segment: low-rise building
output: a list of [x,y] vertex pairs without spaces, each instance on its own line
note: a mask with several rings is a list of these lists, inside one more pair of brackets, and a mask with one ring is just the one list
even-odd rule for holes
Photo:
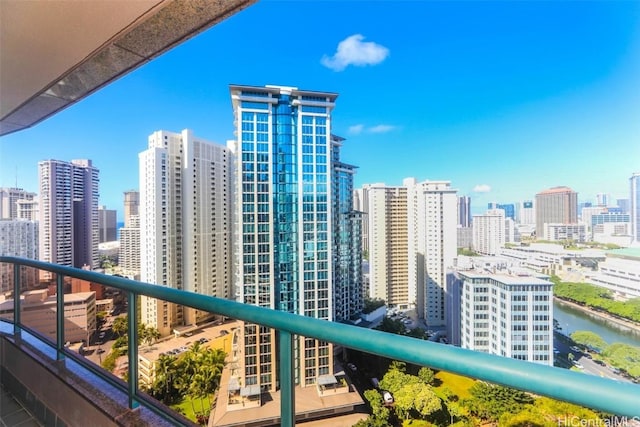
[[[66,342],[83,342],[88,343],[90,336],[96,331],[96,301],[94,292],[83,292],[64,295],[64,337]],[[24,292],[20,297],[21,311],[21,322],[31,329],[55,341],[57,324],[56,315],[56,295],[50,295],[47,289],[36,290]],[[13,299],[5,299],[0,296],[0,317],[13,320]]]

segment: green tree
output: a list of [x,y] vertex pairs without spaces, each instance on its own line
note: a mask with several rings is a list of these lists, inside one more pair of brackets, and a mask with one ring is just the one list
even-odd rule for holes
[[418,372],[418,378],[420,378],[424,383],[429,385],[433,385],[435,379],[435,375],[434,371],[427,367],[422,367]]
[[373,417],[377,419],[387,421],[389,417],[390,413],[389,409],[383,403],[383,399],[379,391],[374,389],[369,389],[364,392],[364,396],[368,403],[371,408]]
[[119,336],[121,336],[127,332],[128,330],[128,316],[120,316],[113,320],[112,329],[113,333]]
[[394,320],[390,318],[385,316],[380,325],[376,329],[386,332],[399,335],[404,335],[406,330],[406,326],[399,320]]
[[570,334],[571,339],[577,343],[586,347],[601,351],[605,350],[607,347],[607,343],[598,335],[593,332],[589,331],[576,331]]
[[463,400],[463,403],[467,408],[471,414],[485,420],[496,421],[505,413],[518,413],[523,410],[525,406],[533,403],[534,399],[527,393],[517,390],[505,387],[482,382],[476,382],[469,390],[471,397]]

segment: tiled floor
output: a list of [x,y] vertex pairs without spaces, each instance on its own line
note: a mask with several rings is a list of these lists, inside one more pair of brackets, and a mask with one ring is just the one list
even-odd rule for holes
[[0,427],[40,427],[41,425],[31,414],[24,409],[22,405],[15,400],[12,395],[7,392],[0,383]]

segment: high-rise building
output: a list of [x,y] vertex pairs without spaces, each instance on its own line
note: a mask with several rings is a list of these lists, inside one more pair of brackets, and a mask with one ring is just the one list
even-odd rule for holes
[[536,210],[536,235],[539,240],[544,234],[544,223],[563,224],[577,224],[578,220],[578,210],[577,193],[567,187],[556,187],[537,193],[535,202]]
[[368,189],[370,286],[372,297],[384,299],[389,305],[415,309],[418,317],[425,320],[431,326],[442,326],[446,319],[444,300],[444,291],[446,283],[446,269],[453,265],[457,252],[457,214],[458,202],[457,191],[451,188],[449,181],[426,181],[418,183],[414,178],[406,178],[401,186],[392,187],[381,184],[370,184],[363,187]]
[[502,209],[505,213],[505,218],[510,218],[514,220],[516,219],[516,208],[514,204],[502,204],[491,202],[489,202],[487,208],[489,210]]
[[640,242],[640,173],[634,173],[630,178],[630,199],[631,231],[632,236],[634,242]]
[[425,181],[418,183],[412,178],[403,180],[403,185],[409,187],[408,210],[411,216],[408,229],[408,234],[411,240],[409,248],[409,259],[411,263],[409,268],[410,282],[416,283],[416,310],[419,318],[423,318],[428,326],[444,326],[446,322],[445,294],[447,269],[453,266],[457,253],[457,190],[452,188],[450,181]]
[[[148,137],[148,149],[139,154],[140,170],[140,271],[142,281],[211,296],[226,298],[230,296],[231,272],[231,259],[230,182],[228,176],[230,164],[230,156],[226,147],[195,137],[190,129],[177,133],[159,130]],[[212,314],[170,304],[156,299],[143,297],[141,307],[141,318],[143,322],[158,329],[162,335],[168,335],[174,326],[194,325],[211,318]]]
[[353,198],[354,202],[353,209],[356,211],[361,212],[362,216],[362,242],[361,246],[363,253],[363,257],[367,259],[369,258],[368,250],[369,246],[369,233],[368,229],[369,225],[368,214],[368,208],[369,204],[368,197],[368,193],[367,189],[363,187],[359,189],[355,189]]
[[520,203],[520,206],[518,212],[518,220],[519,224],[528,225],[534,225],[536,220],[535,215],[534,201],[525,201]]
[[388,306],[404,308],[414,307],[417,296],[417,286],[415,282],[410,282],[409,273],[409,251],[410,241],[408,233],[409,214],[408,207],[408,188],[404,186],[387,186],[383,184],[367,184],[364,188],[368,195],[368,215],[370,235],[368,251],[369,255],[369,296],[374,299],[383,299]]
[[20,188],[8,188],[4,187],[0,189],[0,219],[14,219],[21,218],[18,213],[18,203],[21,201],[34,201],[36,194],[34,193],[28,192]]
[[465,228],[471,227],[471,222],[472,218],[471,211],[471,202],[469,196],[459,196],[458,199],[458,225]]
[[623,199],[617,199],[616,202],[617,205],[620,209],[621,213],[625,214],[629,214],[630,212],[630,200],[629,198],[625,198]]
[[460,345],[464,348],[547,365],[553,366],[553,322],[552,283],[545,279],[502,271],[472,270],[455,270],[453,283],[449,287],[452,293],[460,295],[458,307],[460,311],[459,316]]
[[89,159],[68,162],[57,160],[48,160],[39,162],[40,207],[39,214],[39,235],[40,239],[39,256],[42,261],[80,268],[87,265],[95,269],[99,264],[98,244],[99,240],[98,213],[99,185],[99,172]]
[[[31,259],[38,259],[38,224],[34,221],[14,219],[0,219],[0,256],[13,256]],[[0,263],[0,292],[11,291],[14,285],[13,266],[7,263]],[[35,269],[22,266],[20,272],[22,291],[38,283],[37,272]]]
[[99,243],[109,242],[116,241],[117,231],[116,225],[117,221],[117,214],[116,210],[112,210],[106,209],[106,206],[99,206],[98,210],[99,226]]
[[506,232],[505,213],[503,209],[492,209],[481,215],[474,215],[472,228],[473,230],[473,247],[475,251],[481,254],[495,256],[504,245],[506,241],[505,230]]
[[120,243],[119,248],[118,263],[124,274],[132,276],[136,279],[139,279],[140,271],[140,228],[139,215],[129,215],[129,226],[126,226],[120,229]]
[[362,280],[363,276],[362,265],[363,253],[362,244],[363,213],[354,209],[354,177],[357,167],[341,161],[340,151],[344,138],[331,134],[331,175],[332,189],[331,189],[334,260],[332,283],[334,294],[333,308],[335,321],[348,321],[361,313],[363,309],[364,299]]
[[[237,139],[228,143],[236,158],[235,181],[236,195],[235,246],[235,293],[238,300],[246,303],[333,321],[357,312],[361,306],[361,273],[360,214],[353,211],[352,184],[354,167],[341,163],[338,150],[342,139],[331,135],[331,114],[337,94],[333,93],[299,90],[293,87],[273,86],[259,87],[232,85],[230,89],[235,119]],[[244,346],[241,380],[243,385],[275,390],[278,386],[277,371],[276,332],[258,325],[246,324],[242,330]],[[296,346],[296,382],[304,386],[316,384],[321,376],[333,374],[333,352],[331,343],[298,336]],[[349,277],[340,277],[344,271]]]
[[596,205],[601,206],[608,207],[611,201],[612,200],[610,195],[606,193],[598,193],[596,196]]
[[39,204],[36,197],[32,200],[26,199],[21,199],[16,201],[17,207],[17,218],[32,221],[38,221],[39,217]]
[[139,216],[139,205],[140,193],[135,190],[131,190],[124,192],[124,227],[131,227],[131,216]]

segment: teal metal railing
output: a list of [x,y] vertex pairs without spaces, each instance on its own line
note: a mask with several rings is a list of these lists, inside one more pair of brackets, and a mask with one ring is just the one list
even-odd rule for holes
[[[168,287],[143,283],[120,277],[109,276],[94,272],[13,257],[0,257],[0,262],[14,264],[15,295],[19,295],[19,266],[23,265],[56,273],[58,278],[57,285],[61,291],[63,277],[68,276],[120,289],[129,292],[129,317],[128,343],[137,342],[135,321],[137,317],[135,299],[140,294],[276,329],[280,334],[280,354],[281,426],[291,426],[295,424],[294,389],[293,336],[298,335],[315,338],[358,350],[414,364],[454,373],[570,402],[616,415],[632,417],[640,416],[640,385],[612,380],[582,373],[498,356],[369,329],[292,314],[174,289]],[[129,381],[128,385],[129,407],[136,408],[140,395],[137,378],[138,357],[136,346],[129,346]],[[58,333],[56,342],[59,358],[64,359],[64,337],[62,299],[60,290],[58,296]],[[14,298],[14,332],[19,335],[21,327],[19,298]]]

